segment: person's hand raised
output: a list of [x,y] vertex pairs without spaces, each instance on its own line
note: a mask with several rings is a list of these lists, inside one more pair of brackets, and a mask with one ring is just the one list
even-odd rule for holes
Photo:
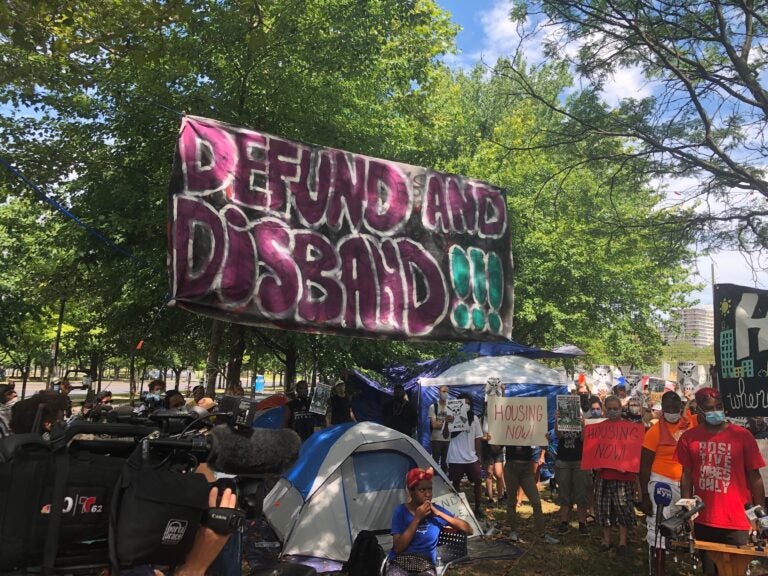
[[422,520],[428,516],[432,513],[431,501],[426,501],[417,507],[414,515],[418,520]]

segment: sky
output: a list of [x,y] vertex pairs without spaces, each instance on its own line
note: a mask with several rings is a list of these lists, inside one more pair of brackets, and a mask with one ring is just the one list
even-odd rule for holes
[[[492,67],[499,55],[508,55],[514,52],[518,44],[515,25],[508,17],[511,6],[510,0],[437,0],[438,4],[450,13],[453,21],[462,28],[456,39],[460,53],[446,57],[445,62],[453,67],[472,68],[478,61]],[[736,252],[725,251],[709,256],[700,256],[691,272],[690,282],[703,286],[689,297],[691,302],[699,301],[700,305],[712,304],[712,288],[711,281],[713,266],[715,283],[729,283],[768,289],[768,271],[753,272],[747,261],[749,257]],[[616,75],[613,82],[606,85],[604,96],[607,102],[614,103],[621,96],[643,97],[649,93],[650,87],[638,70],[624,69]],[[523,46],[528,62],[536,62],[541,56],[538,45]]]

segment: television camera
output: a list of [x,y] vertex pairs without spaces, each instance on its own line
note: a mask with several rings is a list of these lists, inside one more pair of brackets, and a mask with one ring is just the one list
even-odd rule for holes
[[697,497],[692,498],[686,498],[678,500],[675,504],[679,509],[673,515],[659,523],[659,529],[662,535],[666,538],[674,540],[685,540],[690,539],[691,533],[690,521],[704,508],[704,503]]
[[[95,567],[147,563],[172,566],[180,554],[186,554],[199,524],[203,522],[216,531],[228,532],[242,528],[245,515],[236,510],[208,508],[208,479],[191,472],[206,468],[230,477],[217,481],[237,490],[240,507],[251,517],[261,513],[261,503],[271,480],[296,460],[301,439],[291,430],[252,429],[254,404],[247,399],[224,397],[220,402],[221,411],[213,415],[159,410],[143,417],[118,407],[108,412],[106,422],[73,421],[44,440],[40,434],[20,434],[0,440],[0,572],[17,571],[22,574],[42,569],[49,573],[93,573]],[[56,542],[52,553],[46,542]],[[65,503],[59,510],[54,502]],[[160,551],[154,542],[164,544]],[[180,518],[184,520],[170,528]]]

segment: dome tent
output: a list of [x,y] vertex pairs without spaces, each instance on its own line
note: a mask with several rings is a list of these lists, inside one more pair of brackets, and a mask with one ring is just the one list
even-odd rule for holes
[[413,467],[432,467],[436,470],[433,482],[433,500],[469,522],[478,536],[482,532],[465,498],[459,496],[446,476],[417,441],[387,427],[370,422],[339,424],[316,433],[303,445],[297,462],[278,482],[265,498],[264,513],[283,546],[282,555],[324,558],[340,562],[347,561],[354,539],[362,529],[376,532],[384,549],[391,547],[391,519],[394,508],[406,499],[405,475]]

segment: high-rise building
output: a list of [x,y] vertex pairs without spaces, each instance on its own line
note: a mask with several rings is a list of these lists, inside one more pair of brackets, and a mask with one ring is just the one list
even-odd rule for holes
[[677,326],[679,330],[664,331],[663,336],[668,343],[682,341],[689,342],[696,347],[705,347],[714,344],[714,312],[712,306],[701,306],[699,307],[673,310],[670,317],[670,326]]

